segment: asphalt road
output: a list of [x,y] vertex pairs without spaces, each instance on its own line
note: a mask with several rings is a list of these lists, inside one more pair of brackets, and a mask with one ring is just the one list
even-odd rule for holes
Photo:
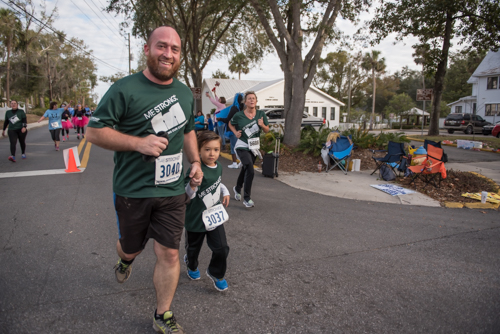
[[[230,220],[225,226],[230,247],[227,277],[229,290],[223,293],[216,291],[206,275],[196,282],[188,280],[183,266],[173,309],[180,324],[191,333],[500,333],[500,215],[498,211],[412,207],[334,198],[295,189],[275,180],[256,174],[252,195],[257,207],[248,210],[232,199],[228,209]],[[152,275],[155,260],[151,242],[135,262],[131,278],[123,285],[116,283],[113,271],[117,258],[114,248],[117,236],[115,214],[113,210],[111,178],[113,164],[112,153],[92,146],[88,167],[83,173],[1,179],[0,254],[0,333],[153,333],[152,318],[155,302]],[[0,174],[17,170],[42,170],[63,167],[62,152],[55,152],[47,128],[31,130],[28,136],[28,159],[14,164],[8,161],[8,140],[0,140]],[[224,168],[223,182],[231,189],[239,171]],[[205,246],[200,256],[200,272],[205,273],[210,255]]]

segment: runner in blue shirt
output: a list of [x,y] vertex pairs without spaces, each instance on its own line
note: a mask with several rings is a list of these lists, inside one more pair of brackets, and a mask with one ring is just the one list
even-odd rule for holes
[[60,134],[62,127],[61,120],[61,116],[65,110],[67,110],[72,101],[67,105],[62,108],[57,108],[57,102],[54,101],[50,103],[50,109],[46,111],[42,117],[38,121],[39,124],[43,120],[48,117],[49,119],[49,129],[52,139],[55,144],[55,151],[59,151]]

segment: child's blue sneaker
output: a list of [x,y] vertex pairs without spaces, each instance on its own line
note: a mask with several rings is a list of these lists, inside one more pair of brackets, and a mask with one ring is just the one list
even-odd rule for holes
[[218,279],[212,276],[207,269],[206,273],[209,278],[214,282],[214,287],[219,291],[224,291],[228,289],[228,285],[227,281],[223,278],[222,279]]
[[[187,269],[187,273],[188,277],[192,280],[199,280],[201,276],[200,272],[197,268],[195,271],[190,270],[188,266]],[[188,263],[187,258],[187,254],[185,254],[184,258],[184,262],[186,265],[186,267]]]

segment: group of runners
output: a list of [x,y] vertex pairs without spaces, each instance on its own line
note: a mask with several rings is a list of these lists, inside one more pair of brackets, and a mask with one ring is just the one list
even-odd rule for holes
[[[57,108],[57,102],[54,101],[50,103],[50,107],[38,121],[38,123],[48,117],[48,126],[51,137],[54,142],[55,150],[59,151],[59,145],[62,137],[63,142],[69,139],[70,130],[74,129],[78,139],[85,137],[85,127],[88,123],[89,119],[92,114],[92,110],[88,106],[82,107],[81,103],[74,108],[71,107],[72,100],[69,104],[63,103]],[[17,142],[19,141],[22,155],[22,159],[26,159],[26,138],[28,133],[27,128],[27,120],[25,110],[19,109],[17,100],[10,100],[11,109],[7,110],[5,114],[2,136],[5,136],[6,128],[9,137],[11,154],[7,159],[16,163],[16,154]]]

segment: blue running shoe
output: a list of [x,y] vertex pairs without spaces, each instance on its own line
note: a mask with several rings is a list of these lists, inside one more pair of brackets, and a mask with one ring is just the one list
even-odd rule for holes
[[184,259],[184,263],[186,264],[187,268],[187,276],[192,280],[199,280],[201,277],[200,270],[199,272],[198,268],[194,271],[190,270],[188,266],[187,267],[188,263],[187,258],[187,254],[185,254]]
[[214,282],[214,287],[219,291],[224,291],[228,289],[228,285],[227,281],[223,278],[222,279],[218,279],[212,276],[207,269],[206,273],[209,278]]

